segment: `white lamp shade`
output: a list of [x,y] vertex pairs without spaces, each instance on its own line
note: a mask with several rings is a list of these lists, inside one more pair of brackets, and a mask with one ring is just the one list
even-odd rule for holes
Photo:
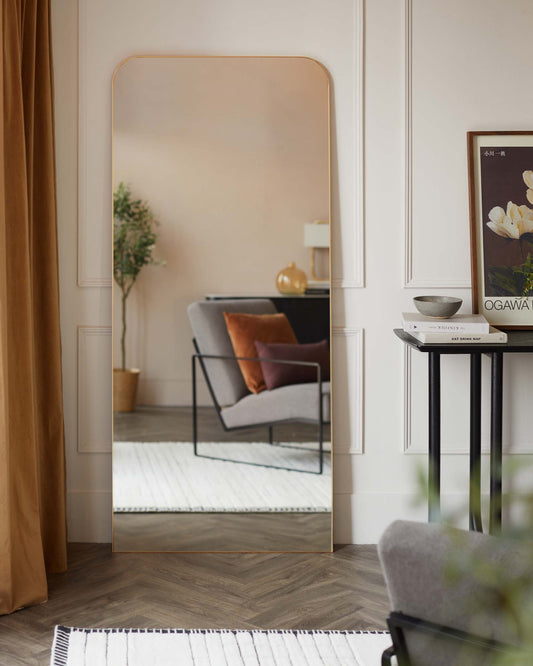
[[330,244],[330,228],[329,223],[311,223],[304,225],[304,247],[317,248],[329,248]]

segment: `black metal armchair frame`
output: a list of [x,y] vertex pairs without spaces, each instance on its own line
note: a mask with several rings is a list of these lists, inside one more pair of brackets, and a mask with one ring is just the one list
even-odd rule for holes
[[410,616],[396,611],[389,615],[387,622],[393,643],[393,645],[385,650],[382,655],[382,666],[392,666],[392,658],[396,655],[398,666],[410,666],[411,663],[405,638],[405,630],[411,630],[419,631],[437,638],[442,638],[458,643],[490,652],[499,652],[503,654],[509,651],[509,646],[497,641],[480,637],[470,633]]
[[[272,359],[261,359],[257,358],[207,354],[200,353],[196,339],[192,340],[197,353],[192,355],[192,380],[193,402],[193,447],[195,456],[229,462],[235,462],[249,465],[304,473],[323,474],[323,459],[324,455],[323,440],[323,426],[322,370],[319,363],[314,362]],[[319,466],[318,471],[304,470],[265,464],[234,460],[199,453],[198,448],[197,383],[197,373],[196,364],[198,360],[222,427],[227,432],[265,426],[269,428],[269,442],[273,446],[273,426],[282,423],[306,422],[315,423],[315,419],[291,419],[269,422],[256,423],[252,425],[229,427],[225,424],[222,414],[222,409],[217,399],[204,362],[206,359],[265,362],[281,364],[315,367],[317,372],[318,407],[317,412],[318,440]],[[282,445],[288,448],[295,448],[302,451],[302,447],[292,447],[288,445]]]

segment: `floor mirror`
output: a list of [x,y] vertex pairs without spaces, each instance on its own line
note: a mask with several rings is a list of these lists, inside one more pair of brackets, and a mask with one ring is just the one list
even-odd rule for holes
[[331,202],[330,171],[330,83],[323,65],[304,57],[234,57],[142,56],[129,58],[117,68],[113,80],[112,140],[113,170],[113,547],[115,551],[230,552],[326,552],[332,549],[330,238]]

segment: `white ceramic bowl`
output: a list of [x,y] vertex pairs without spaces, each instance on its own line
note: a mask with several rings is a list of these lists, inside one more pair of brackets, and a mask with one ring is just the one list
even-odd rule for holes
[[462,303],[462,299],[454,297],[442,296],[419,296],[412,299],[418,311],[425,316],[442,319],[446,319],[454,315],[459,309]]

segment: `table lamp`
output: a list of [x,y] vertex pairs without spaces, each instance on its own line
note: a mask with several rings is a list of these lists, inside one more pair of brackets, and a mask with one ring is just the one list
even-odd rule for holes
[[328,220],[317,220],[312,223],[304,224],[304,247],[310,248],[310,274],[312,279],[319,282],[328,282],[330,277],[317,277],[315,270],[315,252],[317,249],[330,247],[330,226]]

